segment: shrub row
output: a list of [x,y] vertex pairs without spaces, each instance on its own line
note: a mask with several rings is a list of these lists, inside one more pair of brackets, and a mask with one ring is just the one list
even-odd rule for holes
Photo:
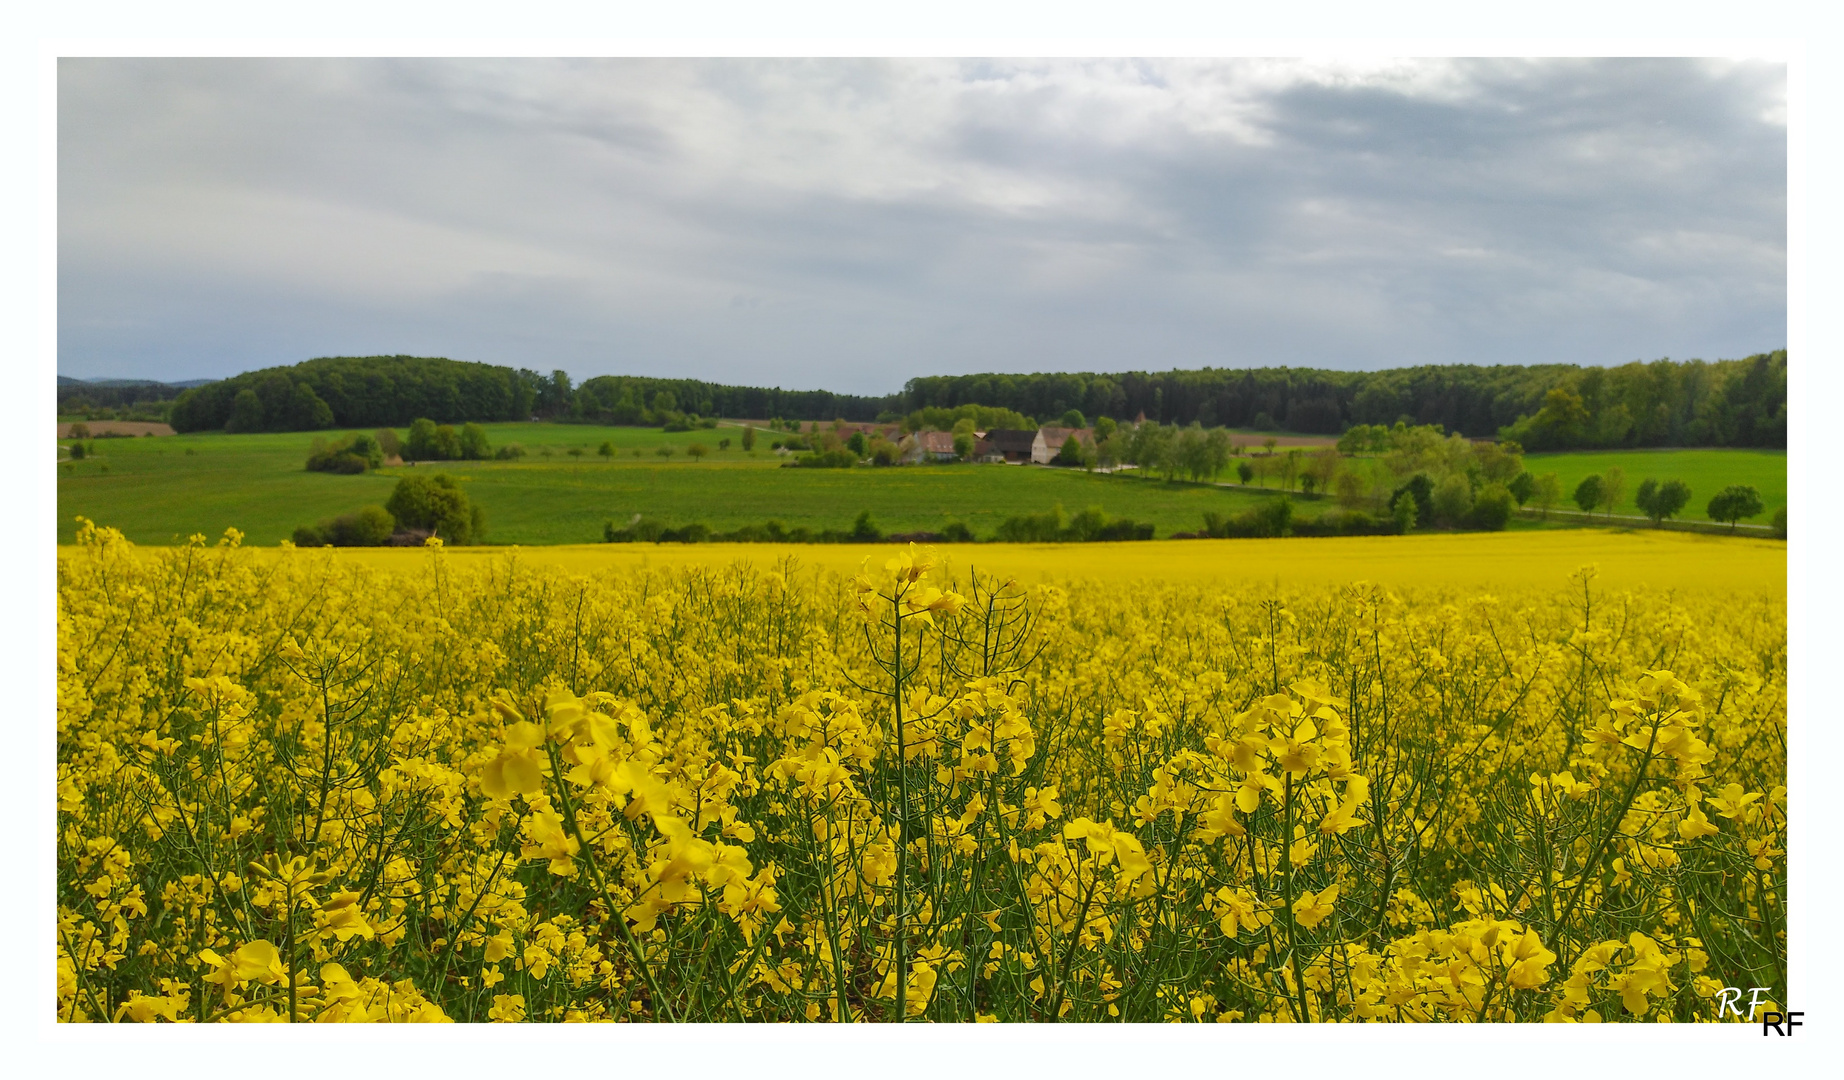
[[[1212,511],[1204,513],[1204,528],[1196,532],[1173,532],[1171,539],[1308,537],[1376,535],[1392,535],[1410,531],[1418,519],[1416,488],[1411,485],[1399,490],[1391,503],[1389,515],[1374,515],[1357,510],[1331,509],[1314,518],[1295,517],[1291,500],[1281,496],[1233,515]],[[1465,511],[1464,522],[1483,529],[1503,529],[1510,516],[1511,496],[1490,490],[1501,485],[1487,485]]]
[[[1438,484],[1425,473],[1418,473],[1392,492],[1387,504],[1391,519],[1400,527],[1394,531],[1406,532],[1418,525],[1501,532],[1506,526],[1520,501],[1511,486],[1491,481],[1475,488],[1467,477],[1456,473],[1443,478]],[[1527,472],[1514,480],[1527,495],[1534,482],[1526,480]]]
[[1150,523],[1140,523],[1127,518],[1111,518],[1098,506],[1091,506],[1071,517],[1066,514],[1060,503],[1047,512],[1009,517],[998,527],[996,539],[1002,542],[1084,542],[1149,540],[1153,538],[1154,526]]
[[307,470],[349,475],[355,475],[381,466],[386,455],[380,440],[376,436],[364,434],[351,434],[344,439],[331,442],[318,438],[313,441],[306,465]]
[[[696,522],[674,527],[636,513],[624,526],[611,521],[605,524],[604,541],[614,543],[644,542],[657,543],[745,542],[750,543],[873,543],[877,542],[964,543],[979,542],[972,529],[962,522],[950,522],[939,530],[885,534],[873,523],[869,511],[863,511],[849,530],[813,530],[803,526],[790,528],[775,519],[722,533]],[[1122,518],[1111,518],[1098,507],[1090,507],[1072,517],[1066,514],[1060,504],[1045,513],[1009,518],[999,526],[994,540],[1002,542],[1063,542],[1151,540],[1155,526]]]
[[298,547],[317,547],[330,545],[339,547],[362,546],[379,546],[389,543],[396,530],[396,521],[392,514],[383,507],[371,505],[354,512],[323,520],[316,525],[299,527],[293,532],[293,543]]
[[812,530],[803,526],[790,528],[776,519],[757,525],[746,525],[730,532],[719,532],[702,523],[696,522],[674,528],[637,513],[624,527],[611,521],[605,524],[604,537],[606,542],[694,543],[711,542],[784,543],[869,543],[889,541],[940,542],[968,542],[974,539],[970,529],[960,523],[952,523],[940,533],[885,534],[875,526],[868,510],[860,513],[850,530]]
[[859,465],[860,457],[849,449],[837,448],[832,450],[814,451],[800,455],[785,463],[782,467],[797,468],[851,468]]

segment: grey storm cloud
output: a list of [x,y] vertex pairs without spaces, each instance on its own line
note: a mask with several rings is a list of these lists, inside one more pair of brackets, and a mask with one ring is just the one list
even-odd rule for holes
[[316,356],[408,352],[591,374],[626,372],[881,393],[927,373],[1279,365],[1372,368],[1417,363],[1616,363],[1633,359],[1737,356],[1786,344],[1785,65],[1705,60],[1404,61],[62,60],[59,65],[59,367],[66,375],[173,378],[214,376]]

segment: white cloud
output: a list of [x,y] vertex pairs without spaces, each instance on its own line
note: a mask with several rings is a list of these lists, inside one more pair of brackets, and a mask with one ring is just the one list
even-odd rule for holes
[[1364,368],[1403,362],[1619,361],[1639,356],[1732,355],[1785,343],[1785,68],[1697,61],[1113,61],[64,61],[60,69],[60,349],[65,372],[186,377],[360,348],[422,351],[591,374],[616,368],[882,392],[927,372],[1268,363]]

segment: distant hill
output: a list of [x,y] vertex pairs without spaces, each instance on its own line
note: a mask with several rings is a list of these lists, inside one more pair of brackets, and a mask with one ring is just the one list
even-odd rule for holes
[[531,416],[539,385],[550,381],[534,372],[483,363],[398,355],[365,357],[326,357],[244,373],[182,392],[172,408],[171,423],[177,431],[227,430],[232,432],[317,430],[335,427],[404,426],[422,417],[442,422],[523,420]]
[[703,416],[868,421],[901,404],[901,395],[877,397],[724,385],[695,380],[602,375],[575,386],[561,370],[550,374],[483,363],[400,356],[330,357],[242,374],[185,392],[173,406],[172,425],[178,430],[284,431],[407,425],[422,417],[441,422],[522,420],[535,416],[564,421],[659,423],[662,417]]
[[174,382],[162,382],[154,380],[112,378],[88,380],[59,375],[57,379],[57,399],[59,413],[80,413],[108,409],[120,409],[145,403],[173,401],[187,390],[209,384],[213,380],[197,379]]
[[[422,356],[327,357],[243,374],[183,390],[171,409],[171,423],[179,430],[273,431],[402,426],[424,417],[443,423],[540,418],[622,424],[660,424],[696,416],[814,421],[881,421],[978,405],[1079,427],[1099,417],[1336,436],[1355,424],[1440,424],[1450,432],[1515,439],[1529,450],[1663,446],[1786,446],[1787,353],[1783,349],[1733,360],[1636,362],[1614,367],[1587,365],[1427,365],[1362,372],[1282,367],[1117,372],[990,373],[913,378],[897,393],[878,397],[635,376],[597,376],[575,386],[566,374]],[[93,382],[59,392],[95,394],[111,389]],[[123,387],[114,392],[144,394],[149,387]]]
[[207,384],[216,380],[208,379],[197,379],[178,381],[165,381],[145,379],[132,379],[110,378],[88,380],[58,375],[57,384],[59,388],[72,387],[119,387],[142,386],[164,387],[179,391]]
[[1783,349],[1739,359],[1635,362],[1610,368],[1596,365],[1427,365],[1360,372],[1281,367],[1092,373],[973,374],[911,378],[903,391],[904,411],[978,404],[1053,419],[1073,410],[1090,420],[1100,415],[1123,421],[1140,417],[1164,423],[1336,435],[1356,424],[1441,424],[1451,433],[1512,438],[1529,450],[1658,446],[1786,446],[1787,352]]

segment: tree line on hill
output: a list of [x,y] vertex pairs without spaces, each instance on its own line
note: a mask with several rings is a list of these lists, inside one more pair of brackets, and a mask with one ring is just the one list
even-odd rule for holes
[[170,422],[180,433],[219,429],[235,432],[291,431],[407,424],[422,416],[448,421],[500,421],[528,419],[538,396],[538,375],[489,364],[403,356],[355,358],[321,358],[290,366],[250,372],[186,391],[174,402]]
[[404,424],[423,416],[450,423],[544,418],[562,421],[657,425],[685,431],[718,416],[883,423],[946,414],[971,406],[1023,419],[1074,414],[1123,422],[1144,418],[1162,424],[1339,434],[1356,425],[1439,425],[1449,431],[1513,439],[1530,450],[1679,445],[1784,447],[1786,443],[1786,351],[1780,350],[1737,360],[1633,363],[1617,367],[1430,365],[1368,373],[1281,367],[1245,370],[1211,369],[1157,373],[927,376],[911,379],[898,395],[866,396],[630,376],[597,376],[575,386],[567,374],[409,356],[324,358],[248,373],[186,391],[173,403],[171,421],[177,430],[283,431]]
[[1350,372],[1280,367],[1244,370],[1212,369],[1150,373],[927,376],[908,380],[903,394],[906,410],[975,404],[1003,407],[1038,416],[1056,416],[1070,409],[1123,421],[1141,416],[1165,424],[1238,427],[1336,435],[1355,425],[1434,424],[1475,437],[1498,435],[1518,441],[1529,450],[1678,445],[1785,447],[1786,443],[1786,350],[1736,360],[1634,363],[1609,368],[1562,364],[1527,366],[1430,365],[1368,372]]
[[569,395],[567,405],[553,414],[559,419],[625,425],[646,424],[664,426],[705,418],[779,418],[871,422],[899,407],[900,395],[870,396],[718,384],[694,380],[611,375],[588,378]]
[[146,380],[127,380],[119,379],[88,381],[59,376],[56,389],[58,416],[80,416],[94,420],[132,420],[164,422],[175,400],[188,389],[203,384],[209,380],[195,380],[177,384]]
[[408,424],[420,416],[453,423],[543,419],[600,423],[698,426],[699,417],[732,416],[870,420],[898,401],[899,394],[874,398],[832,393],[723,385],[688,379],[600,376],[576,386],[564,371],[545,375],[532,370],[437,358],[378,356],[320,358],[289,366],[254,371],[186,391],[173,403],[170,422],[180,432],[224,429],[232,432],[287,431]]

